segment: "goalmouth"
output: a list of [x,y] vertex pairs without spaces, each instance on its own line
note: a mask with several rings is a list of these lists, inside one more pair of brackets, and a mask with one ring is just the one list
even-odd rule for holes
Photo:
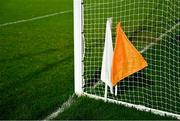
[[115,44],[115,36],[116,24],[120,21],[123,29],[128,38],[147,61],[149,66],[145,69],[134,74],[122,80],[117,86],[117,95],[111,94],[108,87],[107,101],[124,105],[128,107],[133,107],[139,110],[146,111],[150,111],[155,114],[171,116],[180,119],[180,42],[180,0],[74,0],[74,59],[75,91],[76,95],[86,95],[92,98],[105,100],[104,95],[105,84],[100,80],[102,60],[105,38],[106,21],[110,16],[113,19],[112,26],[113,43]]

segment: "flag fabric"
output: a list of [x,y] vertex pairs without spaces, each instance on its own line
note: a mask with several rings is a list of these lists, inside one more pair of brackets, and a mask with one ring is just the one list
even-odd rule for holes
[[106,26],[105,41],[104,47],[103,58],[102,62],[101,75],[101,79],[106,85],[110,87],[110,91],[112,95],[113,93],[113,88],[111,78],[112,78],[111,75],[112,62],[113,54],[113,50],[112,35],[112,18],[108,18],[107,21]]
[[118,23],[116,29],[116,42],[113,56],[112,67],[111,74],[112,72],[112,85],[115,86],[118,82],[134,73],[139,71],[148,66],[148,65],[144,58],[143,57],[133,45],[128,39],[124,32],[123,31],[121,27],[120,23]]

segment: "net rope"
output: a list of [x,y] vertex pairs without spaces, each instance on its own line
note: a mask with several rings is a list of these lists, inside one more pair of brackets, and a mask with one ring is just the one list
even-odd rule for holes
[[180,45],[180,0],[84,0],[83,9],[83,22],[84,36],[83,40],[84,44],[84,59],[83,89],[86,93],[95,95],[103,97],[104,93],[105,84],[100,80],[102,60],[104,46],[106,25],[107,18],[112,17],[113,21],[112,30],[113,42],[115,45],[116,28],[116,24],[120,21],[123,29],[129,39],[133,44],[139,51],[147,61],[149,66],[145,69],[134,74],[126,78],[119,83],[117,89],[118,89],[117,96],[110,94],[110,90],[108,88],[108,98],[116,100],[144,106],[151,108],[169,112],[180,115]]

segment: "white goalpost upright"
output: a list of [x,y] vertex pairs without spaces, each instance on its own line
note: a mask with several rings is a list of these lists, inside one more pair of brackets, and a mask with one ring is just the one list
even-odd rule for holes
[[[165,116],[171,116],[180,119],[180,46],[180,0],[74,0],[74,77],[75,93],[80,96],[85,95],[89,97],[127,106],[128,107],[133,107],[139,110],[146,111]],[[116,24],[120,21],[124,31],[128,38],[136,48],[148,62],[148,67],[124,79],[117,84],[115,94],[110,93],[110,89],[108,88],[106,98],[104,97],[105,91],[105,85],[100,78],[103,52],[105,40],[106,20],[112,16],[112,30],[113,44],[115,44],[116,31]]]
[[82,27],[83,29],[82,20],[82,0],[74,0],[74,74],[75,84],[74,82],[75,87],[73,88],[75,88],[75,92],[77,95],[81,95],[83,92],[83,87],[82,89],[83,84],[82,86],[83,80],[82,82],[83,78],[82,76],[83,74],[83,61],[82,63],[83,57],[82,58],[83,52],[82,50],[83,48],[82,42],[83,44],[82,35],[83,30]]

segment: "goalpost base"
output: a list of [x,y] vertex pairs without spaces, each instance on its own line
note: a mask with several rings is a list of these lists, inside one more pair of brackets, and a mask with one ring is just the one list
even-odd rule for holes
[[86,96],[93,99],[99,100],[103,100],[105,102],[113,103],[125,106],[125,107],[134,108],[140,111],[150,112],[154,114],[156,114],[162,116],[167,116],[171,117],[176,118],[179,120],[180,120],[180,115],[175,114],[168,112],[155,109],[150,108],[140,105],[133,104],[121,101],[115,100],[108,98],[106,98],[90,94],[84,92],[82,95],[82,96]]

